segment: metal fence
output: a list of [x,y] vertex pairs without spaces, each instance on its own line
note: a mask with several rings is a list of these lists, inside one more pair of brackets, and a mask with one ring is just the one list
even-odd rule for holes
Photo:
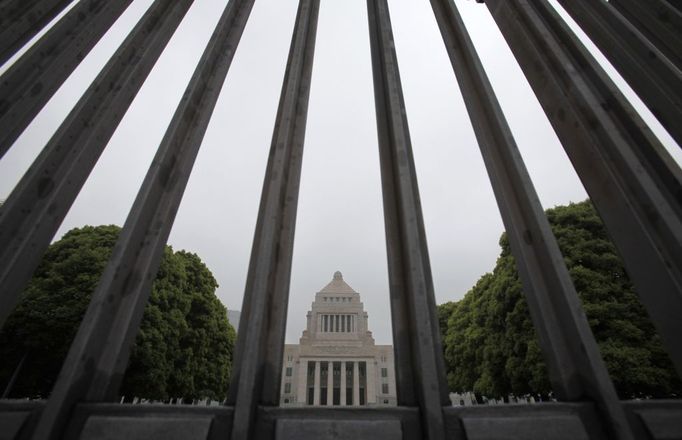
[[[398,408],[368,409],[278,408],[280,379],[299,183],[320,0],[300,0],[266,172],[249,269],[227,406],[195,407],[114,404],[160,258],[220,90],[255,0],[231,0],[224,10],[153,160],[49,398],[43,402],[0,401],[0,439],[106,438],[261,439],[319,438],[358,439],[665,439],[682,438],[682,405],[675,401],[619,402],[542,208],[507,122],[453,0],[430,0],[472,122],[522,280],[524,290],[559,403],[513,406],[450,407],[417,181],[387,0],[367,0],[388,260],[398,400]],[[512,50],[608,230],[678,372],[682,372],[682,173],[677,165],[569,27],[546,0],[484,0]],[[155,0],[32,164],[0,210],[0,325],[4,322],[129,105],[193,0]],[[682,141],[682,5],[676,0],[559,0],[565,9],[594,41],[679,145]],[[0,77],[0,158],[88,52],[127,7],[131,0],[81,0]],[[72,1],[66,0],[5,0],[0,3],[0,62],[6,60]]]

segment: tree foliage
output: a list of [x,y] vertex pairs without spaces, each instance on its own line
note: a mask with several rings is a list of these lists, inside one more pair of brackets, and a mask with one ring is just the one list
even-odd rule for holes
[[[172,397],[224,399],[228,387],[235,332],[227,320],[226,310],[215,295],[216,280],[197,255],[182,251],[174,252],[171,247],[166,246],[137,337],[133,347],[121,390],[122,395],[162,400]],[[121,229],[114,225],[73,229],[49,247],[40,265],[22,296],[19,304],[0,333],[0,386],[5,385],[24,356],[26,360],[19,372],[11,395],[18,397],[43,397],[49,394],[95,288]]]
[[[644,397],[661,397],[682,394],[682,386],[656,332],[638,298],[603,224],[589,201],[548,209],[547,215],[605,362],[621,398]],[[500,243],[502,250],[493,272],[483,275],[461,301],[438,306],[450,389],[454,391],[473,391],[486,396],[504,396],[508,394],[548,394],[551,390],[546,368],[529,312],[507,237],[503,233]]]

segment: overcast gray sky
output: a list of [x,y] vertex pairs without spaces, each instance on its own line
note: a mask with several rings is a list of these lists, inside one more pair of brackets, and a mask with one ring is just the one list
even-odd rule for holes
[[[347,283],[361,293],[377,343],[391,343],[387,271],[370,57],[365,0],[322,0],[306,139],[293,264],[287,342],[297,342],[315,293],[331,280],[334,271],[341,270]],[[240,309],[263,177],[298,0],[257,0],[201,149],[168,244],[198,253],[219,281],[219,299],[230,309]],[[428,0],[389,0],[421,194],[437,302],[460,299],[482,274],[493,269],[499,251],[498,240],[503,228],[487,175]],[[122,225],[161,138],[227,0],[196,0],[126,115],[55,238],[76,226],[105,224]],[[503,107],[545,208],[583,199],[587,196],[533,94],[484,5],[468,0],[456,0]],[[5,199],[72,106],[153,0],[135,0],[0,162],[0,199]],[[680,164],[680,149],[635,97],[633,102]],[[614,78],[628,97],[635,96],[616,74]]]

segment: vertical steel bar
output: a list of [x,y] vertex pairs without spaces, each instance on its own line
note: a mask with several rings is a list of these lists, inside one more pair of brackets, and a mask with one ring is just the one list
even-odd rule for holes
[[548,367],[553,390],[561,400],[579,400],[587,397],[597,402],[607,429],[611,429],[613,438],[626,439],[634,438],[588,323],[561,253],[505,117],[459,12],[453,0],[431,0],[431,4],[464,99],[493,188],[523,285],[523,289]]
[[663,0],[609,0],[609,4],[620,11],[634,25],[663,53],[673,62],[678,69],[682,71],[682,4],[677,0],[667,2]]
[[193,0],[156,0],[101,72],[51,139],[0,209],[0,327],[14,306],[19,294],[35,269],[50,242],[127,109],[190,6]]
[[663,0],[666,6],[669,6],[675,9],[676,11],[681,12],[682,12],[682,3],[679,2],[679,0]]
[[0,77],[0,158],[4,155],[41,109],[127,7],[132,0],[107,1],[103,0],[82,0],[57,23]]
[[320,0],[300,0],[286,69],[262,193],[246,285],[234,362],[233,377],[227,403],[235,405],[231,440],[248,440],[253,432],[257,404],[277,406],[279,399],[281,374],[292,256],[301,169]]
[[679,336],[682,332],[682,251],[682,205],[680,201],[682,173],[670,156],[608,77],[546,0],[486,0],[489,9],[515,55],[546,113],[594,204],[604,221],[623,259],[641,300],[663,340],[679,373],[682,373],[682,347],[679,343]]
[[0,6],[0,65],[3,64],[55,17],[74,0],[5,0]]
[[255,0],[233,0],[228,3],[195,71],[162,141],[138,194],[71,348],[33,438],[57,438],[70,409],[79,401],[115,400],[127,364],[130,348],[136,336],[166,242],[202,141],[221,89]]
[[[393,327],[399,404],[416,404],[420,407],[423,434],[430,440],[446,438],[442,408],[449,403],[445,378],[445,372],[425,233],[414,161],[388,7],[386,0],[367,0],[368,13],[382,181]],[[410,375],[414,383],[405,383]],[[408,369],[405,375],[401,369]]]
[[559,0],[559,2],[588,35],[601,51],[615,67],[661,123],[677,142],[682,146],[682,72],[646,38],[643,34],[609,3],[602,0],[577,2],[570,0]]

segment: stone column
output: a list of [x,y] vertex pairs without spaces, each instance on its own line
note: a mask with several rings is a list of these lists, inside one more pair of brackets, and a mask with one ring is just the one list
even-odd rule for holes
[[315,361],[314,387],[314,405],[319,407],[320,403],[320,361]]
[[296,397],[296,401],[298,405],[302,404],[307,405],[307,392],[308,386],[307,381],[308,361],[298,361],[298,379]]
[[328,370],[327,379],[327,405],[329,406],[333,406],[333,361],[330,360],[328,363],[328,367],[327,372]]
[[341,361],[340,380],[340,406],[345,406],[346,404],[346,363],[344,360],[342,363]]
[[366,362],[366,400],[368,404],[375,404],[377,395],[376,388],[377,381],[376,377],[377,375],[376,373],[375,362],[373,359]]
[[360,402],[359,381],[359,362],[354,360],[353,371],[353,406],[359,406]]

